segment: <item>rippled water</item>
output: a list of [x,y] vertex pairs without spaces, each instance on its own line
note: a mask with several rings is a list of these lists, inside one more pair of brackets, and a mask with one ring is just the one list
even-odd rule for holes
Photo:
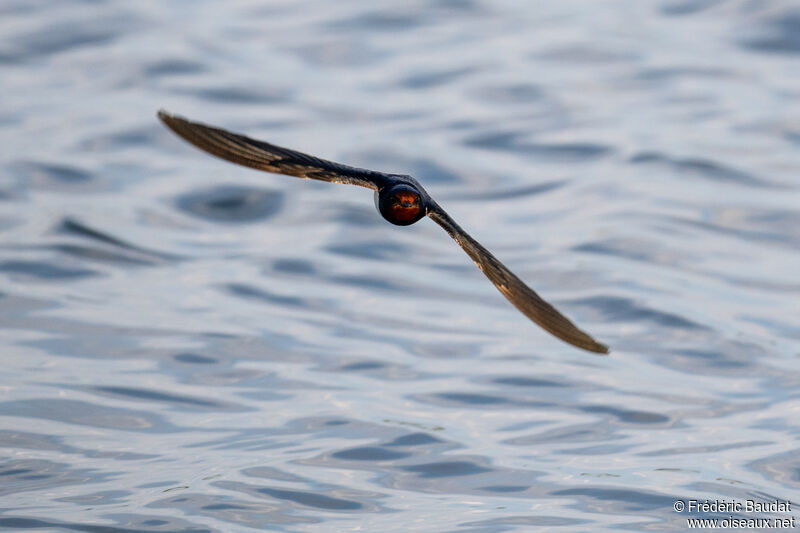
[[[800,9],[795,2],[706,1],[512,2],[453,0],[372,3],[307,1],[161,2],[7,0],[0,5],[0,341],[3,357],[0,386],[0,528],[45,531],[378,531],[685,530],[687,514],[672,509],[677,500],[800,500],[800,349],[800,191]],[[588,355],[548,336],[508,304],[442,230],[429,220],[401,229],[382,221],[367,190],[259,173],[215,160],[180,141],[156,121],[158,107],[349,164],[415,175],[455,219],[547,298],[613,349],[610,358]]]

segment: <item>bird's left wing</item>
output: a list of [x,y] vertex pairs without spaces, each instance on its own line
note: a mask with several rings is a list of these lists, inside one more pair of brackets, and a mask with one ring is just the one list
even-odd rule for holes
[[175,133],[190,143],[211,154],[233,163],[260,170],[302,178],[357,185],[377,190],[388,181],[389,176],[384,173],[352,167],[326,160],[227,131],[223,129],[191,121],[162,110],[158,113],[159,119]]
[[608,354],[608,348],[577,327],[550,304],[543,299],[457,224],[438,204],[432,203],[428,210],[427,216],[445,229],[448,233],[464,250],[486,276],[509,301],[531,320],[555,336],[570,344],[588,351],[600,354]]

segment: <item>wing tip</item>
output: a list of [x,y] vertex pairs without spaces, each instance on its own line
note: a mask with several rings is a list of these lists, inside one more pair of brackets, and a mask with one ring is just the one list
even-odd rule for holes
[[181,121],[186,122],[186,120],[179,116],[171,113],[162,108],[157,111],[157,116],[160,121],[166,125],[170,127],[177,122]]
[[610,354],[610,351],[608,346],[595,341],[593,343],[587,346],[582,346],[585,350],[589,351],[601,356],[606,356]]

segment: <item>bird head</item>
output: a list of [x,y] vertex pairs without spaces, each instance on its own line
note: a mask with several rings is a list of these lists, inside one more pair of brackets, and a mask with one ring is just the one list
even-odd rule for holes
[[426,212],[423,197],[417,189],[410,184],[402,183],[386,186],[375,193],[376,206],[383,217],[388,221],[393,224],[401,226],[411,225],[425,216]]

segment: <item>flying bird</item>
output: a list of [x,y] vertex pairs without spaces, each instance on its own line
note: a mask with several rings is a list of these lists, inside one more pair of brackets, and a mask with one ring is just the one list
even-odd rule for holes
[[401,226],[410,225],[427,216],[442,227],[463,249],[486,276],[509,301],[528,318],[556,337],[581,349],[601,354],[608,354],[608,348],[577,327],[522,281],[454,221],[413,177],[357,168],[329,161],[190,120],[161,111],[157,114],[161,121],[180,137],[199,148],[222,159],[244,166],[273,173],[337,183],[356,185],[374,190],[377,209],[389,223]]

